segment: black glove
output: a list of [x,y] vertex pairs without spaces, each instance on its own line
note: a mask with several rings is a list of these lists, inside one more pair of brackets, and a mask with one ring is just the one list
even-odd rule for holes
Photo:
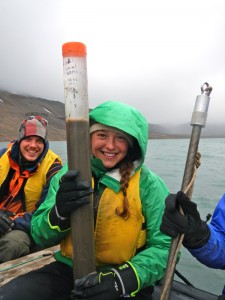
[[138,280],[134,270],[128,262],[120,266],[112,269],[107,272],[99,272],[101,273],[94,272],[89,274],[85,276],[80,279],[75,279],[74,289],[71,293],[71,299],[85,299],[98,300],[102,299],[107,300],[113,300],[118,299],[121,297],[132,295],[133,297],[138,291]]
[[[210,231],[206,223],[200,219],[200,215],[197,209],[197,204],[191,201],[184,193],[180,191],[176,194],[171,194],[166,198],[165,203],[166,204],[164,213],[161,224],[160,229],[163,233],[168,235],[174,238],[180,233],[185,234],[183,242],[183,245],[188,248],[198,248],[203,246],[208,240],[210,235]],[[179,204],[181,207],[186,217],[179,212]]]
[[59,226],[63,230],[70,228],[70,221],[69,217],[71,213],[78,208],[84,205],[89,203],[90,199],[89,195],[93,192],[91,185],[89,181],[85,181],[75,180],[78,174],[78,170],[70,170],[61,177],[60,184],[58,191],[56,195],[56,203],[51,210],[49,214],[49,219],[52,226]]
[[67,173],[63,175],[60,182],[60,186],[57,193],[56,198],[56,204],[57,210],[59,215],[64,218],[68,218],[71,212],[72,212],[78,208],[86,204],[90,201],[88,196],[93,192],[91,185],[89,181],[84,181],[76,180],[77,174],[78,176],[78,171],[76,170],[69,170],[71,171],[67,171]]
[[10,217],[16,216],[14,215],[16,214],[7,210],[0,210],[0,236],[2,236],[11,231],[13,226],[14,226],[14,223]]
[[165,208],[160,229],[164,234],[168,235],[173,238],[176,238],[179,233],[183,234],[187,232],[188,223],[186,217],[182,215],[179,211],[179,204],[177,200],[177,196],[179,193],[178,191],[178,194],[169,194],[165,200]]

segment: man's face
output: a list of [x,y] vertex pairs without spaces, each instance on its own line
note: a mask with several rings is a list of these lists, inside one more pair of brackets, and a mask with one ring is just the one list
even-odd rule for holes
[[42,153],[44,149],[44,141],[41,137],[35,136],[29,136],[25,138],[20,142],[20,151],[23,157],[28,161],[35,161]]

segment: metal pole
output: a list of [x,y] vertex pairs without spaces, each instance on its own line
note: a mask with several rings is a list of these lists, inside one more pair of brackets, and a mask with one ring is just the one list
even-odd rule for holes
[[[67,151],[68,159],[68,170],[77,169],[79,172],[78,178],[82,180],[87,180],[91,181],[90,152],[89,116],[89,111],[87,87],[86,49],[86,47],[83,43],[77,42],[70,42],[62,45],[64,80],[65,115],[66,119]],[[94,228],[93,207],[90,195],[90,204],[84,206],[78,209],[71,214],[71,227],[73,251],[73,267],[74,279],[80,278],[85,275],[95,270],[94,237]]]
[[[191,126],[193,126],[189,146],[184,173],[182,185],[181,190],[184,191],[188,185],[191,180],[193,174],[195,163],[195,158],[197,153],[200,136],[202,127],[205,127],[210,97],[209,96],[212,90],[208,83],[204,83],[201,88],[201,95],[197,96],[195,105],[194,110],[192,115]],[[178,237],[172,239],[170,250],[168,258],[167,265],[164,277],[164,282],[161,291],[161,295],[160,300],[166,300],[170,299],[170,295],[172,287],[172,283],[174,275],[174,271],[173,262],[176,257],[176,252],[181,235],[178,235]],[[170,278],[167,282],[168,286],[165,286],[166,279]],[[167,290],[163,297],[162,295],[165,290]]]

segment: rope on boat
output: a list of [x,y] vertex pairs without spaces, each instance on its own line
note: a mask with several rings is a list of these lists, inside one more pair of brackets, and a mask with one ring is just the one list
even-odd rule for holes
[[[184,234],[181,234],[173,259],[171,267],[171,269],[168,273],[168,275],[165,281],[164,287],[161,294],[160,299],[164,299],[165,296],[167,292],[171,279],[173,275],[173,271],[175,268],[176,263],[177,261],[177,257],[179,252],[184,238]],[[198,151],[196,154],[195,160],[195,164],[193,174],[190,182],[186,188],[185,187],[184,193],[187,194],[192,192],[195,178],[196,178],[197,170],[201,163],[200,164],[200,159],[201,155]],[[180,206],[180,211],[184,216],[184,213],[181,207]]]
[[44,253],[38,256],[33,258],[19,263],[13,264],[11,266],[1,269],[0,268],[0,273],[14,268],[18,267],[18,266],[26,264],[39,259],[49,256],[53,256],[53,252],[48,252]]

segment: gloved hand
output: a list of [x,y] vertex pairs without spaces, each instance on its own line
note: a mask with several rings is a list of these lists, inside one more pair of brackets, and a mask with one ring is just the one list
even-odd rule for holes
[[58,226],[62,231],[70,228],[70,219],[69,217],[71,213],[79,207],[89,203],[90,199],[89,195],[93,192],[92,187],[91,189],[91,184],[87,181],[76,180],[78,174],[78,170],[69,170],[61,177],[60,184],[58,191],[56,195],[56,202],[52,209],[50,210],[49,215],[49,220],[52,226]]
[[[181,191],[176,194],[171,194],[166,198],[165,203],[166,204],[164,214],[162,218],[162,222],[160,228],[163,233],[175,238],[179,233],[184,234],[183,245],[188,248],[198,248],[203,246],[208,241],[210,234],[209,228],[205,222],[201,220],[199,212],[198,212],[196,203],[193,202]],[[179,204],[184,211],[185,216],[179,212]]]
[[71,212],[72,212],[78,208],[86,204],[90,201],[88,196],[93,192],[91,185],[89,181],[84,181],[76,180],[77,174],[78,176],[78,171],[76,170],[68,170],[67,173],[63,175],[60,182],[60,186],[57,193],[56,198],[56,205],[57,211],[60,216],[64,218],[68,218]]
[[94,272],[87,275],[79,279],[75,280],[74,288],[71,293],[71,299],[85,299],[98,300],[102,299],[107,300],[114,300],[124,296],[135,295],[139,287],[138,283],[138,279],[133,268],[130,263],[126,262],[118,267],[112,269],[107,272],[99,272],[101,273]]
[[7,210],[0,210],[0,236],[2,236],[11,231],[13,226],[14,226],[14,223],[10,217],[16,216],[14,215],[16,214]]
[[[178,198],[183,195],[182,194],[180,195],[179,191],[177,194],[169,194],[165,200],[165,208],[160,229],[164,234],[168,235],[173,238],[176,238],[179,233],[183,234],[187,232],[188,223],[186,217],[179,212],[179,205]],[[184,193],[184,197],[186,197],[185,195]]]

